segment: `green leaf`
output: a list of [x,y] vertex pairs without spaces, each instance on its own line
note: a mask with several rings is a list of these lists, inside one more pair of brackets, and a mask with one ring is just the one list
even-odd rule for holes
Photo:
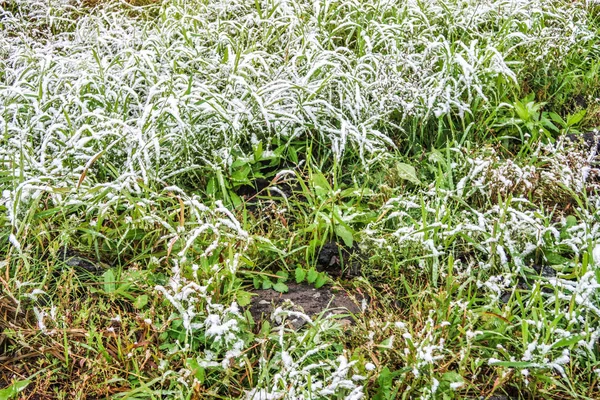
[[312,184],[318,197],[322,197],[327,196],[333,191],[329,183],[322,173],[316,172],[311,175]]
[[257,276],[254,276],[253,279],[253,284],[255,289],[259,289],[260,288],[262,284],[262,280]]
[[254,161],[257,162],[261,160],[263,153],[263,146],[262,142],[259,142],[257,146],[255,147],[254,152]]
[[105,292],[111,294],[109,293],[114,293],[116,289],[116,278],[113,269],[109,269],[103,274],[104,290]]
[[571,215],[570,215],[566,217],[566,227],[567,229],[577,225],[577,219],[575,216]]
[[138,296],[135,300],[133,304],[135,308],[140,309],[144,308],[148,303],[148,295],[144,295],[146,294]]
[[307,271],[300,267],[297,267],[295,271],[295,277],[296,283],[300,283],[304,281],[306,279]]
[[230,167],[232,170],[236,170],[243,166],[246,166],[248,163],[250,161],[245,158],[236,158],[232,163]]
[[315,288],[319,288],[326,284],[328,281],[328,276],[324,273],[320,273],[317,278],[314,284]]
[[538,364],[530,362],[518,362],[502,361],[498,361],[500,362],[495,362],[490,365],[495,366],[499,366],[511,368],[516,368],[520,369],[527,368],[534,368],[538,366]]
[[514,105],[515,110],[517,114],[522,121],[528,121],[530,118],[529,110],[528,109],[524,104],[519,101],[516,101]]
[[336,235],[340,237],[344,242],[347,247],[351,248],[353,245],[353,235],[351,231],[343,225],[341,224],[336,224],[334,228]]
[[555,125],[551,120],[547,119],[543,119],[542,122],[544,127],[545,127],[556,132],[560,132],[560,128]]
[[236,170],[232,175],[231,177],[234,182],[239,183],[249,183],[248,175],[249,175],[251,171],[251,167],[248,165],[246,165],[241,168]]
[[271,334],[271,325],[268,319],[265,319],[262,323],[262,325],[260,329],[260,334],[263,336],[267,336]]
[[200,383],[201,384],[203,384],[205,379],[205,369],[199,365],[198,361],[197,360],[192,358],[187,358],[186,361],[187,366],[194,376]]
[[375,400],[385,400],[390,399],[391,395],[391,390],[393,379],[392,374],[388,367],[384,367],[381,372],[377,379],[378,387],[376,393],[374,397]]
[[290,159],[294,164],[298,164],[298,156],[294,146],[289,146],[288,149],[288,154]]
[[445,373],[442,375],[442,380],[452,383],[459,382],[463,382],[463,378],[461,375],[454,371],[450,371]]
[[252,295],[250,292],[240,290],[236,292],[236,296],[237,302],[241,307],[244,307],[250,304]]
[[234,192],[233,191],[229,191],[229,193],[228,193],[234,207],[238,207],[241,205],[242,201],[240,197]]
[[416,171],[414,167],[408,164],[404,163],[397,163],[396,166],[398,177],[401,179],[408,181],[417,185],[420,185],[421,183],[416,174]]
[[273,289],[278,292],[281,293],[287,293],[289,289],[287,285],[283,282],[281,281],[279,281],[273,285]]
[[140,240],[144,238],[146,234],[146,231],[142,229],[131,229],[123,236],[123,240],[132,241],[136,240]]
[[441,381],[439,386],[440,392],[445,393],[450,393],[454,391],[451,387],[451,384],[455,383],[464,382],[463,376],[454,371],[450,371],[445,373],[441,376]]
[[264,290],[269,289],[273,287],[273,283],[267,278],[263,278],[262,283],[262,289]]
[[577,124],[583,119],[586,114],[586,110],[584,109],[576,113],[567,117],[567,119],[566,126],[571,127]]
[[563,265],[568,264],[571,260],[568,259],[559,254],[555,253],[551,251],[544,251],[544,255],[546,259],[550,265]]
[[548,114],[551,119],[555,122],[564,127],[564,126],[568,125],[567,124],[559,115],[554,112],[549,112]]
[[312,268],[308,271],[307,276],[307,282],[311,284],[315,282],[317,279],[319,275],[319,273],[313,268]]
[[289,276],[288,272],[284,271],[279,271],[275,274],[279,277],[279,280],[284,281],[286,281],[287,280]]
[[215,178],[213,177],[209,179],[209,180],[206,187],[206,193],[210,196],[212,196],[216,194],[216,185]]
[[576,344],[577,343],[585,337],[581,335],[574,335],[574,336],[567,338],[560,339],[559,341],[554,343],[551,348],[557,349],[565,347],[569,347]]
[[4,389],[0,390],[0,400],[10,400],[16,397],[18,393],[25,389],[29,384],[31,380],[23,380],[19,381],[16,381],[11,385]]

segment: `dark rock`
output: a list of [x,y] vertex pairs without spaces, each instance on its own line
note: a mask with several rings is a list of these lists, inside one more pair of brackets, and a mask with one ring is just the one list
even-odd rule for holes
[[[343,290],[334,290],[333,288],[325,287],[318,289],[306,284],[288,283],[288,293],[280,293],[272,289],[264,290],[253,290],[254,295],[249,309],[253,319],[257,322],[266,318],[270,318],[274,310],[289,300],[294,305],[294,309],[302,312],[311,317],[318,315],[324,312],[328,315],[333,314],[356,314],[362,312],[357,303]],[[291,319],[291,324],[294,329],[298,329],[307,322],[301,319]],[[353,323],[352,318],[344,318],[345,323]]]
[[585,96],[581,94],[576,94],[578,95],[573,96],[572,101],[573,105],[577,108],[586,109],[589,105],[587,100]]
[[61,261],[68,267],[74,268],[94,274],[98,274],[103,273],[105,269],[100,263],[91,261],[77,251],[71,249],[65,248],[58,255]]
[[542,277],[547,278],[552,278],[556,277],[556,272],[553,268],[549,266],[533,265],[532,267],[537,274]]
[[324,269],[328,269],[333,266],[340,266],[341,263],[340,258],[340,253],[341,249],[336,242],[330,241],[323,246],[320,251],[318,257],[318,265]]
[[570,142],[577,145],[581,145],[585,150],[589,151],[593,151],[596,155],[600,154],[600,132],[596,130],[594,131],[578,134],[569,134],[564,137]]
[[340,277],[351,278],[359,276],[361,271],[360,264],[357,256],[356,245],[351,248],[348,248],[341,245],[334,241],[331,241],[323,245],[318,255],[317,262],[317,269],[321,272],[325,272],[334,277]]
[[[536,274],[528,274],[524,277],[520,275],[517,281],[516,289],[522,291],[527,290],[531,290],[533,286],[534,281],[542,278],[544,279],[555,278],[557,274],[555,270],[552,267],[548,266],[534,264],[531,267]],[[500,298],[500,302],[503,304],[507,304],[512,294],[512,291],[504,291]],[[542,293],[553,293],[553,290],[547,287],[542,287]]]
[[253,185],[243,185],[239,187],[235,192],[246,201],[252,201],[260,193],[264,190],[270,185],[270,181],[266,179],[262,178],[258,178],[253,181]]

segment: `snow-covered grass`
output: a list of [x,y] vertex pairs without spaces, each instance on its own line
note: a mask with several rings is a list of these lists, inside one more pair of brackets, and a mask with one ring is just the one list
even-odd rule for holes
[[[570,144],[563,136],[600,126],[600,6],[594,1],[448,0],[403,1],[209,0],[134,1],[0,0],[0,325],[0,382],[10,390],[69,398],[104,396],[152,398],[473,398],[506,392],[536,398],[594,398],[599,395],[600,243],[597,148]],[[289,329],[286,318],[304,316],[284,307],[259,327],[245,311],[253,280],[314,267],[320,246],[332,239],[359,246],[363,277],[343,285],[369,295],[368,313],[348,329],[327,316],[310,321],[298,332]],[[63,256],[67,250],[100,266],[96,275],[75,270]],[[248,196],[246,188],[256,184],[260,193]]]

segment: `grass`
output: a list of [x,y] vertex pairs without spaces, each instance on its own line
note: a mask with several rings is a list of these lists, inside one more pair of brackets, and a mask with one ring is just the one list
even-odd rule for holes
[[[600,127],[600,9],[597,2],[493,0],[487,2],[443,0],[411,1],[149,1],[3,0],[0,9],[0,398],[91,398],[404,399],[502,398],[593,399],[599,397],[600,239],[597,149],[565,139]],[[296,332],[285,321],[300,316],[295,308],[281,307],[273,318],[259,325],[246,310],[254,285],[284,290],[295,276],[316,285],[336,285],[365,296],[366,314],[355,315],[355,324],[348,328],[332,317],[318,316]],[[315,270],[319,251],[330,239],[354,248],[362,276],[347,281]]]

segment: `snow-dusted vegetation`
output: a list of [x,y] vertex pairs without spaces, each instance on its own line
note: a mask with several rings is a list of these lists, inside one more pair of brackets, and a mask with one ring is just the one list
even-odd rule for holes
[[[200,398],[307,399],[598,398],[600,394],[600,173],[598,166],[600,111],[600,3],[592,1],[450,0],[395,1],[389,0],[0,0],[0,389],[0,400],[36,395],[61,398]],[[259,288],[286,292],[293,281],[346,290],[361,308],[347,325],[337,316],[313,315],[285,302],[261,322],[248,309]],[[318,272],[320,248],[333,240],[351,256],[341,254]]]

